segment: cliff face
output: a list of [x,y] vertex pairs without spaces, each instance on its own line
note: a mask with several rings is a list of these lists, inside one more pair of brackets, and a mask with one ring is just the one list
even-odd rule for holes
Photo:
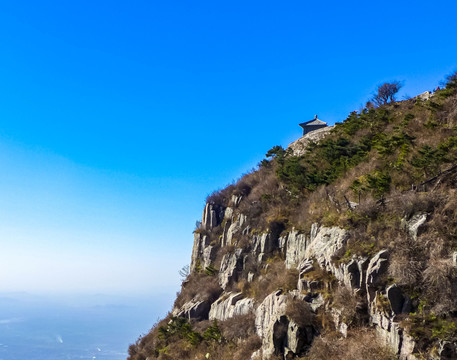
[[457,83],[451,78],[446,88],[424,99],[418,98],[352,114],[345,122],[315,137],[295,142],[289,151],[274,147],[257,170],[236,183],[208,197],[200,226],[195,230],[189,277],[184,281],[171,313],[129,349],[129,359],[327,359],[331,358],[346,359],[453,359],[457,358]]

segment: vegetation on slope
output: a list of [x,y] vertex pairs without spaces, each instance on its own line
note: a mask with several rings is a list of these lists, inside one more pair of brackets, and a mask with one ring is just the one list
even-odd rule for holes
[[[252,235],[267,232],[279,234],[293,228],[307,233],[315,222],[325,226],[337,226],[347,229],[350,235],[347,244],[334,259],[335,263],[349,262],[354,255],[371,256],[384,247],[391,253],[388,283],[396,283],[412,301],[411,313],[399,320],[417,342],[420,352],[428,354],[439,341],[457,341],[457,267],[450,255],[457,250],[457,73],[447,78],[446,86],[424,102],[418,98],[367,108],[350,114],[344,122],[337,124],[324,140],[310,144],[305,154],[296,157],[291,150],[276,146],[271,149],[255,171],[245,175],[237,182],[208,196],[207,202],[218,208],[230,207],[233,195],[243,198],[235,211],[248,217]],[[255,332],[252,319],[244,319],[240,328],[233,327],[234,319],[216,323],[200,322],[193,324],[168,316],[129,349],[130,360],[142,360],[148,357],[162,359],[202,358],[211,352],[212,358],[246,359],[261,345]],[[321,291],[332,305],[344,313],[351,328],[347,339],[335,348],[333,331],[326,325],[325,314],[318,314],[318,319],[313,319],[323,336],[313,344],[308,354],[309,359],[322,359],[334,352],[342,359],[365,357],[365,353],[380,359],[394,357],[386,349],[372,340],[374,335],[367,329],[367,320],[363,313],[364,304],[341,290],[333,277],[318,267],[308,275],[327,285]],[[224,223],[210,230],[196,229],[208,236],[219,255],[210,269],[198,267],[188,278],[174,306],[179,306],[199,294],[202,298],[217,298],[222,291],[214,278],[223,256],[239,246],[249,252],[251,245],[246,234],[232,240],[232,245],[221,248],[220,241]],[[256,275],[253,283],[241,278],[231,285],[233,290],[240,291],[259,302],[276,289],[295,289],[297,274],[295,270],[286,270],[279,254],[272,254],[267,267],[260,267],[254,259],[246,258],[246,271]],[[405,224],[416,214],[426,214],[427,221],[416,238],[410,235]],[[366,339],[363,349],[354,355],[354,344],[361,338]],[[290,308],[289,314],[298,318],[307,311]]]

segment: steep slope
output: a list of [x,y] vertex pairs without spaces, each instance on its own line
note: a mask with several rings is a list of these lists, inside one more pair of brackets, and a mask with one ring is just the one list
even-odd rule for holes
[[292,149],[272,148],[256,170],[232,185],[209,196],[200,225],[195,231],[190,271],[175,302],[172,312],[129,348],[129,359],[324,359],[422,359],[457,359],[457,77],[448,77],[447,87],[430,95],[351,113],[347,119],[317,139],[306,140],[306,148]]

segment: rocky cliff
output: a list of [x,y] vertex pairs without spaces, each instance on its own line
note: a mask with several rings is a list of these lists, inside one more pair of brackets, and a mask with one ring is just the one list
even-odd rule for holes
[[424,99],[420,97],[351,114],[344,123],[292,144],[289,149],[273,148],[255,171],[224,189],[208,197],[200,225],[195,231],[190,270],[170,314],[129,349],[129,359],[336,359],[453,359],[457,356],[457,79],[450,77],[446,88]]

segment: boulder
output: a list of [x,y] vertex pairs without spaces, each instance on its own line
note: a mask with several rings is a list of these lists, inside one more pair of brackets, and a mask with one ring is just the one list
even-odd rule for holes
[[426,101],[430,99],[433,95],[430,91],[426,91],[416,96],[415,98],[422,101]]

